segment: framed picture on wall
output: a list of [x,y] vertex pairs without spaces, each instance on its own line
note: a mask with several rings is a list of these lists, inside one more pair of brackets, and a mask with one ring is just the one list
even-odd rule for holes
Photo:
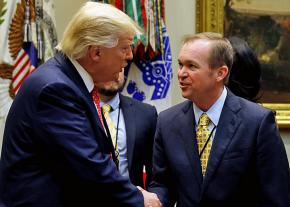
[[289,45],[290,39],[290,7],[289,0],[279,0],[275,1],[269,0],[206,0],[196,0],[196,31],[201,32],[210,31],[222,33],[227,37],[232,36],[237,36],[247,41],[249,45],[255,52],[262,66],[262,80],[261,99],[262,105],[276,111],[277,122],[280,128],[290,128],[290,49]]

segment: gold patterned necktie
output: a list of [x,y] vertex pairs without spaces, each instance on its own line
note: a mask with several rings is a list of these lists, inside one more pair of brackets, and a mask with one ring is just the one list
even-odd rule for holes
[[111,110],[111,106],[108,104],[104,104],[102,107],[103,112],[106,122],[108,126],[112,141],[115,152],[116,157],[118,162],[119,162],[119,153],[117,139],[117,131],[115,126],[111,118],[110,117],[109,113]]
[[[211,148],[212,144],[212,140],[209,140],[207,139],[209,138],[210,134],[209,127],[210,120],[206,113],[203,113],[200,118],[199,121],[199,123],[197,129],[197,139],[198,149],[200,157],[201,166],[202,168],[202,172],[203,176],[205,175],[207,164]],[[207,142],[206,144],[207,141],[208,140],[208,144]]]

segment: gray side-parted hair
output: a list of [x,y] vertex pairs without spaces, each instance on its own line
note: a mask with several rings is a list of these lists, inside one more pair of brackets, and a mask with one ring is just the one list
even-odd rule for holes
[[225,65],[229,68],[229,72],[226,78],[225,77],[225,82],[227,82],[233,62],[234,51],[230,42],[227,38],[224,38],[221,34],[212,32],[202,32],[204,33],[200,33],[191,35],[186,35],[183,40],[183,45],[193,41],[201,39],[210,41],[212,42],[211,46],[211,50],[209,56],[208,63],[209,61],[209,67],[213,69]]
[[89,46],[93,45],[102,46],[109,48],[115,47],[118,43],[118,40],[122,35],[131,34],[133,35],[141,33],[141,30],[135,22],[127,15],[120,10],[109,4],[93,2],[86,2],[79,10],[71,20],[66,28],[62,39],[56,48],[59,52],[60,51],[69,57],[76,59],[83,57],[86,53]]

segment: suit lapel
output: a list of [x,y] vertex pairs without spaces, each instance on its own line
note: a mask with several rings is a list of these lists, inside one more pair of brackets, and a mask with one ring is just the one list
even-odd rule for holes
[[133,102],[129,99],[125,99],[125,97],[124,96],[120,94],[120,104],[123,114],[125,123],[127,144],[128,163],[128,167],[129,171],[130,172],[132,165],[134,150],[135,142],[136,126],[135,128],[136,120],[134,114],[135,116],[135,111],[133,106]]
[[236,113],[241,109],[241,107],[235,96],[228,90],[228,93],[220,118],[217,128],[209,158],[205,178],[204,176],[203,189],[203,193],[210,183],[210,181],[215,171],[218,168],[219,164],[223,158],[223,156],[229,145],[233,137],[236,130],[240,124],[241,120]]
[[195,138],[196,134],[195,131],[195,127],[196,123],[195,122],[192,104],[192,102],[188,101],[188,102],[182,110],[183,114],[181,113],[176,120],[176,123],[179,123],[179,126],[183,126],[179,129],[180,136],[184,144],[187,155],[192,166],[193,171],[196,178],[196,179],[201,186],[202,182],[202,178],[200,162],[199,158],[198,153],[197,143]]
[[97,125],[102,132],[104,136],[107,136],[101,123],[95,106],[91,96],[83,81],[81,77],[77,71],[74,66],[71,62],[65,55],[61,53],[57,53],[55,56],[56,61],[60,64],[62,65],[61,70],[74,82],[77,87],[85,97],[87,100],[91,100],[87,102],[90,108],[90,110],[94,112],[94,118],[97,123]]

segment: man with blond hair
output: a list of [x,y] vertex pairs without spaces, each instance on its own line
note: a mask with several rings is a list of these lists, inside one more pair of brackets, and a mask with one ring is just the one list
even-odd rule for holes
[[95,206],[160,206],[156,195],[145,191],[140,191],[130,183],[129,179],[120,175],[116,166],[116,157],[105,121],[99,107],[99,96],[93,85],[118,79],[118,75],[132,57],[131,45],[133,40],[133,35],[140,31],[133,21],[125,14],[119,10],[109,5],[95,2],[87,2],[75,15],[64,32],[63,38],[57,47],[58,53],[51,59],[41,66],[25,80],[16,97],[8,115],[4,135],[1,163],[0,197],[6,206],[54,207]]

